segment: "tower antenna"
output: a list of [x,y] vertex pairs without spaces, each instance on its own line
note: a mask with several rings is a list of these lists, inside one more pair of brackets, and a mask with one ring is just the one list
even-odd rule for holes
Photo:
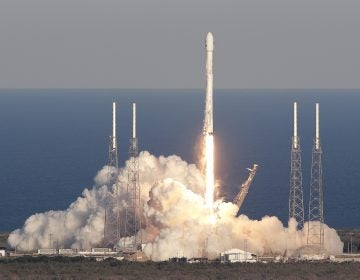
[[117,103],[113,102],[112,110],[112,134],[109,138],[109,153],[108,172],[108,176],[109,188],[114,187],[113,191],[110,189],[107,194],[106,201],[105,209],[104,226],[104,231],[103,246],[108,247],[112,247],[117,244],[120,239],[120,205],[119,188],[117,180],[118,170],[117,138],[116,133],[116,104]]
[[133,103],[132,110],[132,138],[130,139],[129,160],[128,171],[127,194],[127,202],[125,216],[125,237],[131,237],[130,242],[124,237],[124,251],[129,252],[133,252],[141,250],[142,241],[141,230],[141,217],[140,213],[141,207],[140,195],[139,172],[138,149],[138,141],[136,133],[136,105],[137,104]]
[[291,160],[290,184],[289,205],[289,219],[294,218],[297,222],[297,228],[302,230],[304,223],[304,210],[303,195],[302,176],[301,159],[301,155],[300,140],[298,136],[298,131],[297,102],[294,102],[294,131],[292,139]]
[[322,150],[320,140],[319,108],[319,103],[316,103],[316,130],[314,143],[312,153],[311,177],[310,186],[309,216],[309,220],[307,241],[307,245],[319,250],[320,254],[324,252],[324,226],[323,203],[323,184],[322,161]]

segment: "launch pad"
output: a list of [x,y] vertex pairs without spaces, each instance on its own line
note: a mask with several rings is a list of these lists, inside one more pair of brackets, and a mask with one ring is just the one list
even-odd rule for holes
[[[177,249],[181,247],[183,256],[217,258],[220,253],[224,253],[224,259],[231,260],[225,254],[233,254],[235,259],[251,255],[261,256],[271,254],[274,250],[271,234],[280,239],[275,248],[285,259],[295,250],[289,246],[304,246],[306,240],[307,247],[300,250],[304,254],[310,252],[325,252],[325,232],[330,230],[324,226],[323,215],[322,173],[322,154],[319,135],[319,104],[316,105],[316,134],[314,143],[309,211],[310,224],[306,224],[304,214],[303,185],[300,140],[297,129],[297,103],[294,104],[294,134],[292,139],[289,208],[289,218],[292,219],[287,229],[276,217],[265,216],[261,221],[253,220],[239,213],[258,170],[257,163],[248,169],[249,174],[232,203],[224,201],[216,196],[215,173],[215,154],[213,108],[213,62],[214,40],[212,33],[206,35],[206,88],[203,132],[203,152],[204,172],[174,156],[157,158],[151,155],[145,156],[146,152],[139,154],[136,126],[136,105],[132,105],[132,135],[130,139],[129,157],[124,169],[118,169],[118,153],[116,129],[116,104],[113,103],[113,119],[112,135],[109,142],[109,155],[107,181],[93,190],[91,198],[97,207],[93,207],[76,240],[63,239],[66,247],[81,248],[80,252],[88,252],[92,255],[100,254],[136,260],[144,259],[145,253],[150,257],[154,255],[156,260],[167,259],[169,254],[182,254]],[[99,222],[99,215],[104,215],[104,228],[103,239],[100,245]],[[92,228],[86,223],[95,217],[92,230],[97,234],[86,234]],[[58,254],[65,254],[69,248],[56,248]],[[52,240],[47,251],[55,254]],[[106,200],[98,189],[108,191]],[[47,252],[46,246],[42,245],[41,253]],[[271,228],[272,232],[268,235],[264,229]],[[88,236],[98,238],[94,241],[89,241]],[[93,251],[89,251],[92,246],[100,246]],[[251,252],[255,248],[261,248],[259,252]],[[151,179],[140,180],[142,175]],[[278,229],[278,233],[273,233],[274,228]],[[283,239],[288,244],[283,247]]]
[[[136,134],[136,107],[133,103],[133,133],[130,143],[127,190],[126,195],[127,199],[123,224],[123,230],[115,230],[116,236],[116,242],[113,242],[114,247],[118,249],[128,256],[139,254],[142,250],[142,238],[141,207],[138,153],[138,144]],[[204,198],[206,207],[214,211],[215,193],[215,166],[214,149],[213,100],[213,63],[214,41],[213,35],[209,32],[206,37],[206,91],[203,132],[204,140],[203,144],[205,189]],[[310,200],[309,207],[309,221],[312,223],[307,223],[307,247],[300,250],[299,252],[307,252],[314,255],[315,251],[324,252],[324,238],[322,200],[322,182],[321,151],[319,133],[319,106],[317,103],[316,108],[316,136],[314,142]],[[292,138],[291,161],[289,207],[289,219],[295,219],[298,230],[303,230],[305,221],[304,210],[302,169],[300,139],[298,135],[298,105],[296,101],[294,104],[294,133]],[[254,164],[252,169],[249,169],[249,176],[246,181],[242,184],[239,192],[232,202],[237,206],[237,211],[234,215],[236,217],[249,191],[251,185],[258,169],[258,165]],[[105,223],[105,229],[107,229],[109,224],[119,225],[121,222],[118,221],[106,219]],[[116,145],[113,140],[111,143],[111,151],[117,151]],[[114,126],[112,139],[116,139],[115,133],[116,129]],[[116,157],[110,153],[109,162],[118,162],[113,160],[111,161],[111,157]],[[115,219],[121,216],[119,212]],[[115,117],[113,117],[113,124],[115,124]],[[213,223],[217,223],[215,217]],[[119,240],[123,240],[121,245]],[[315,250],[318,246],[320,250]]]

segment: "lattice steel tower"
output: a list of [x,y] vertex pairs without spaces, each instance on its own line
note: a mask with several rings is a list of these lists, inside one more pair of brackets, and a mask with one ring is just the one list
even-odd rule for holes
[[237,208],[236,214],[237,216],[237,214],[241,208],[244,201],[248,193],[250,187],[256,174],[258,167],[258,165],[257,164],[253,164],[253,168],[252,169],[248,168],[246,169],[250,172],[249,173],[247,180],[242,184],[239,192],[236,196],[233,201],[233,204],[237,205],[238,209]]
[[116,133],[116,104],[117,103],[113,102],[113,128],[112,135],[109,139],[109,152],[108,175],[108,180],[110,188],[115,184],[114,191],[109,190],[106,200],[105,212],[104,225],[104,235],[103,246],[108,247],[112,247],[117,244],[120,239],[120,205],[119,188],[118,183],[116,179],[118,174],[117,170],[118,166],[117,142]]
[[130,139],[129,160],[128,172],[127,195],[127,202],[125,214],[125,237],[131,237],[131,242],[127,241],[124,237],[124,251],[136,251],[141,250],[142,239],[141,234],[141,219],[140,212],[141,208],[140,195],[139,172],[138,149],[138,140],[136,134],[136,105],[137,104],[133,103],[133,115],[132,138]]
[[309,221],[307,243],[308,246],[316,247],[322,253],[324,249],[324,227],[323,204],[323,196],[322,163],[322,151],[320,142],[319,125],[319,105],[320,104],[316,103],[316,134],[313,147],[312,156],[311,174],[310,189],[309,212]]
[[298,229],[302,229],[304,224],[304,213],[303,192],[302,179],[301,156],[301,151],[300,142],[297,131],[297,102],[294,102],[294,134],[292,139],[291,160],[290,188],[289,203],[289,219],[294,217],[298,224],[297,227]]

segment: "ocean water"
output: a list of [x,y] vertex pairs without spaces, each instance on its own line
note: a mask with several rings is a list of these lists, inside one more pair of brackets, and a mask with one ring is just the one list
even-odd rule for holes
[[[190,163],[196,163],[203,122],[204,90],[37,90],[0,90],[0,231],[8,231],[20,227],[31,214],[52,210],[66,209],[81,194],[83,189],[92,187],[93,178],[101,167],[106,164],[108,155],[108,137],[111,132],[111,102],[116,101],[118,105],[118,140],[120,165],[124,163],[127,157],[131,127],[131,103],[136,101],[138,110],[138,133],[140,150],[147,150],[156,155],[178,155]],[[214,99],[216,158],[216,176],[220,183],[222,194],[226,200],[232,200],[247,175],[246,168],[259,163],[259,169],[241,212],[254,219],[258,219],[266,215],[277,215],[286,225],[288,214],[288,204],[293,101],[299,101],[299,132],[302,151],[304,191],[306,210],[309,193],[311,155],[315,126],[315,102],[320,102],[320,129],[323,152],[324,196],[324,214],[326,223],[335,228],[360,227],[360,131],[358,122],[360,118],[360,91],[340,90],[215,90]]]

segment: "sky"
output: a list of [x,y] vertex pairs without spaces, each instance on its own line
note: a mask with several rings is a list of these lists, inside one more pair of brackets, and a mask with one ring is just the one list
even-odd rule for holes
[[349,89],[360,88],[360,15],[360,0],[184,0],[178,1],[158,0],[0,0],[0,88],[137,88],[141,89],[184,88],[203,88],[205,84],[205,36],[208,31],[213,32],[215,39],[214,66],[214,88],[231,89],[279,89],[288,88],[297,89],[310,88],[333,89],[342,88]]

